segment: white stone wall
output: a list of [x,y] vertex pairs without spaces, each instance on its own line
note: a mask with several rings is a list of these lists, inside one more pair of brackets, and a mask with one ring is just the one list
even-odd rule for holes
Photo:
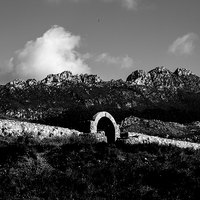
[[[63,136],[69,136],[73,134],[82,135],[83,133],[76,130],[54,126],[49,126],[40,124],[10,120],[0,119],[0,136],[21,136],[25,134],[29,134],[34,137],[37,137],[41,139],[46,137]],[[200,144],[183,141],[174,140],[170,139],[162,138],[155,136],[150,136],[145,134],[132,132],[128,132],[128,137],[123,139],[125,143],[133,144],[146,143],[157,143],[161,145],[173,145],[177,146],[181,148],[187,148],[200,149]],[[98,135],[97,133],[97,138],[101,141],[105,141],[106,136],[102,134],[104,133],[99,133]]]
[[74,133],[78,135],[82,133],[76,130],[71,130],[71,129],[54,126],[50,126],[39,124],[26,122],[22,122],[13,120],[10,120],[0,119],[0,135],[3,136],[20,136],[24,134],[29,134],[35,137],[39,137],[40,138],[58,136],[69,136],[73,134]]
[[189,142],[176,140],[169,139],[157,137],[158,136],[151,136],[144,134],[132,132],[128,132],[128,137],[125,139],[124,140],[125,143],[133,144],[137,144],[142,143],[140,144],[149,143],[156,143],[162,145],[173,145],[182,148],[187,148],[200,149],[200,144],[196,143]]
[[104,117],[109,118],[112,123],[114,127],[115,131],[115,142],[117,138],[120,138],[120,130],[119,126],[116,122],[114,118],[113,119],[112,115],[105,111],[101,111],[103,112],[99,112],[93,116],[93,120],[90,121],[90,133],[94,133],[94,135],[97,131],[97,126],[100,119]]

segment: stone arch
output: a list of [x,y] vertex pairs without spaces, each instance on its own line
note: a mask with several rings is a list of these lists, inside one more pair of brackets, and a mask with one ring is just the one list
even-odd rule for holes
[[[90,132],[95,134],[96,133],[98,132],[98,124],[101,119],[106,118],[108,119],[113,127],[114,133],[114,141],[116,141],[116,139],[120,137],[120,131],[119,126],[116,122],[112,115],[109,113],[105,111],[101,111],[103,112],[99,112],[93,116],[93,120],[91,121],[90,122]],[[111,128],[110,130],[112,130]],[[107,137],[108,139],[108,136]]]

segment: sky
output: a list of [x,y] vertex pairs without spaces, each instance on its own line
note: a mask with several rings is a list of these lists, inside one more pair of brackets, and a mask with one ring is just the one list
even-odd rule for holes
[[163,66],[173,72],[177,68],[185,68],[200,76],[200,0],[0,0],[0,84],[4,84],[15,79],[21,79],[26,80],[30,78],[41,80],[49,74],[53,74],[60,73],[64,71],[70,71],[74,74],[96,74],[104,80],[119,79],[126,80],[127,76],[134,71],[139,69],[149,71],[159,66]]

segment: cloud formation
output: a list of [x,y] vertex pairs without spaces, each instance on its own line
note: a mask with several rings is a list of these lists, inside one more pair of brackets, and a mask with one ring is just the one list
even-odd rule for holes
[[96,60],[98,62],[102,62],[108,64],[112,64],[121,66],[120,67],[120,68],[127,69],[131,68],[133,65],[133,59],[127,56],[127,55],[124,57],[113,57],[106,53],[102,53],[104,54],[99,55]]
[[125,8],[130,9],[136,9],[138,5],[139,0],[121,0],[122,2],[122,4]]
[[[128,9],[135,9],[133,10],[137,9],[137,8],[139,1],[142,1],[140,0],[103,0],[101,1],[108,2],[115,2],[117,1],[121,3],[123,7],[124,7]],[[63,0],[44,0],[50,3],[58,3],[62,1],[65,1]],[[88,0],[66,0],[72,2],[77,2],[86,1]]]
[[48,3],[60,3],[62,1],[60,0],[44,0]]
[[[128,9],[135,9],[133,10],[137,9],[138,4],[140,0],[118,0],[122,5],[124,7]],[[103,0],[106,2],[114,2],[115,1],[116,3],[116,0]]]
[[173,44],[169,46],[169,50],[167,50],[171,53],[182,55],[188,55],[192,53],[194,49],[194,41],[198,38],[196,34],[192,33],[189,33],[187,34],[182,37],[177,38],[173,43]]
[[82,55],[73,49],[80,46],[80,36],[75,36],[68,32],[67,33],[63,27],[54,26],[46,32],[44,34],[42,37],[38,38],[34,41],[28,41],[24,47],[24,48],[16,51],[14,57],[7,62],[6,67],[0,69],[0,74],[9,78],[9,77],[13,79],[16,78],[26,79],[31,78],[35,78],[39,80],[44,78],[48,74],[60,73],[66,70],[70,71],[74,74],[86,73],[90,73],[90,69],[84,61],[90,57],[89,54]]

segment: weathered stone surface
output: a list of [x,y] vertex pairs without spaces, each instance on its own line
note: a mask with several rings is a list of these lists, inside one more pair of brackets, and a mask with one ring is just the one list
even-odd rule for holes
[[31,87],[32,86],[38,85],[37,84],[37,83],[36,79],[28,79],[26,82],[27,85]]
[[26,84],[27,83],[23,80],[19,79],[16,79],[6,84],[6,87],[12,90],[13,89],[19,88],[20,89],[24,89]]
[[103,111],[104,112],[99,112],[93,116],[93,120],[90,123],[90,132],[94,134],[96,134],[98,132],[97,127],[100,119],[105,117],[109,119],[112,123],[114,127],[115,131],[115,142],[116,140],[116,139],[120,137],[120,133],[119,124],[118,126],[114,118],[107,112]]
[[48,85],[53,85],[61,83],[63,81],[71,81],[73,76],[71,72],[69,71],[64,71],[64,72],[57,74],[49,74],[47,77],[40,81],[42,83]]
[[200,143],[200,134],[199,136],[200,128],[198,120],[197,122],[196,122],[184,124],[173,122],[166,122],[159,120],[152,119],[154,120],[140,118],[133,116],[132,116],[125,118],[121,123],[120,128],[122,132],[137,132],[142,133],[153,136],[159,136],[165,138],[175,139],[184,141],[195,142]]
[[[182,68],[177,68],[174,73],[162,66],[161,67],[157,67],[154,69],[147,72],[143,70],[137,70],[133,72],[128,76],[126,80],[129,84],[136,85],[141,85],[151,87],[155,87],[160,89],[167,88],[174,89],[181,88],[185,86],[187,86],[188,82],[190,84],[187,80],[190,75],[194,75],[192,72],[192,71]],[[191,79],[193,78],[191,77],[190,77]]]
[[164,67],[156,67],[156,68],[148,72],[150,73],[153,84],[155,87],[159,87],[161,89],[165,87],[166,88],[171,88],[169,87],[174,86],[174,81],[172,77],[172,72]]
[[183,68],[177,68],[174,73],[175,74],[179,76],[188,76],[192,74],[193,75],[194,75],[193,72],[187,69]]
[[0,135],[3,136],[20,136],[28,134],[34,137],[38,137],[42,139],[43,138],[47,137],[62,136],[69,136],[73,134],[77,134],[78,135],[82,134],[82,133],[76,130],[71,130],[67,128],[58,127],[54,126],[50,126],[39,124],[26,122],[22,122],[13,120],[7,120],[1,119],[0,122]]
[[68,81],[75,83],[83,83],[91,85],[89,84],[94,84],[98,83],[102,81],[101,78],[96,75],[90,75],[86,74],[74,75],[69,71],[64,71],[64,72],[57,74],[51,74],[47,76],[47,77],[40,81],[40,83],[47,85],[58,85],[58,86]]
[[[71,130],[67,128],[58,127],[54,126],[48,126],[40,124],[24,122],[12,120],[8,120],[2,119],[0,121],[0,136],[14,136],[16,137],[26,135],[30,135],[37,138],[43,139],[43,138],[59,136],[70,136],[73,134],[79,135],[84,137],[84,133],[82,133],[76,130]],[[146,134],[134,132],[127,132],[127,133],[126,137],[120,137],[120,132],[116,134],[116,140],[122,140],[126,143],[131,144],[135,144],[142,143],[140,144],[149,143],[157,143],[161,145],[173,145],[182,148],[187,148],[200,149],[200,144],[184,141],[170,139],[158,137],[156,136],[151,136]],[[101,142],[107,142],[107,139],[105,135],[105,132],[101,131],[102,132],[94,132],[97,131],[96,127],[101,117],[108,117],[110,120],[110,114],[106,112],[102,112],[101,114],[97,113],[97,114],[94,118],[94,123],[91,131],[100,143]],[[194,125],[199,126],[199,122],[195,122]],[[117,129],[119,128],[119,127],[116,123]],[[135,120],[136,120],[137,123],[137,117]],[[123,136],[125,135],[124,133]]]
[[103,131],[97,131],[99,132],[95,133],[95,137],[98,141],[99,142],[107,142],[107,137],[105,136],[105,132]]
[[129,144],[144,144],[144,143],[148,144],[152,143],[156,143],[160,145],[171,145],[176,146],[182,148],[192,148],[196,150],[196,149],[200,149],[200,144],[194,143],[183,141],[174,140],[170,139],[162,138],[155,136],[151,136],[139,133],[132,132],[128,132],[128,138],[124,139],[123,140],[124,143]]
[[150,73],[147,72],[143,70],[137,70],[133,72],[127,77],[126,81],[132,84],[139,85],[145,85],[152,86],[153,84]]

